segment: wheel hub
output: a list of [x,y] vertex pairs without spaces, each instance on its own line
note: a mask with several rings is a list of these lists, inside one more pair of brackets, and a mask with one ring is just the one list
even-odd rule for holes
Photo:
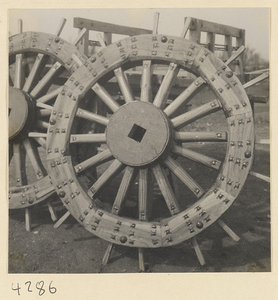
[[31,98],[24,92],[18,89],[13,87],[9,87],[9,112],[8,110],[9,116],[9,138],[10,140],[21,135],[24,130],[30,125],[33,119],[34,111]]
[[165,153],[171,140],[171,132],[170,125],[166,116],[160,109],[149,103],[136,101],[122,106],[111,118],[106,130],[107,141],[107,145],[114,156],[123,163],[132,166],[142,166],[152,163]]

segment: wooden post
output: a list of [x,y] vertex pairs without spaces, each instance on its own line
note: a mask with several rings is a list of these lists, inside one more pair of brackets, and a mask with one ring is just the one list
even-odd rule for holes
[[207,34],[207,39],[208,49],[212,52],[214,52],[215,44],[215,33],[209,32]]

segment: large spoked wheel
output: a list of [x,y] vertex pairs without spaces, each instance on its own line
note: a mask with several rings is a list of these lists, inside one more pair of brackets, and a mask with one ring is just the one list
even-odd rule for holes
[[[243,186],[252,163],[254,142],[254,136],[252,112],[248,98],[240,82],[230,69],[210,51],[185,39],[159,35],[144,35],[129,38],[111,45],[86,61],[69,79],[64,87],[64,92],[59,94],[51,118],[54,124],[49,129],[49,137],[47,147],[48,159],[55,188],[64,204],[73,216],[88,230],[109,242],[138,248],[172,246],[194,237],[216,221],[233,203]],[[107,115],[103,116],[82,108],[84,96],[92,89],[107,107]],[[93,147],[99,143],[98,151],[95,155],[81,162],[77,162],[72,147],[78,144]],[[86,134],[77,131],[75,125],[80,118],[102,126],[102,132]],[[79,178],[85,172],[96,166],[99,174],[97,180],[89,186],[81,182]],[[175,81],[183,76],[194,78],[192,83],[184,90],[171,89]],[[184,107],[190,102],[192,109],[187,111]],[[140,77],[140,82],[128,74]]]
[[[70,73],[78,67],[73,57],[77,57],[80,61],[86,60],[81,55],[75,46],[70,44],[58,36],[43,33],[33,32],[25,32],[9,38],[9,151],[9,209],[27,208],[44,200],[55,192],[51,179],[47,172],[46,161],[46,147],[47,127],[54,121],[50,119],[51,112],[57,114],[53,109],[53,105],[56,99],[57,95],[63,91],[63,85],[68,78]],[[55,219],[53,210],[51,210],[53,219]]]

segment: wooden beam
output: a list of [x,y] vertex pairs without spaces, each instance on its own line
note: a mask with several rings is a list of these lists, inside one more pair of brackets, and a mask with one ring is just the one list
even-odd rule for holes
[[202,32],[211,32],[217,34],[226,35],[230,35],[236,37],[241,37],[242,34],[241,29],[230,26],[228,26],[221,24],[216,23],[203,20],[194,18],[192,18],[192,20],[191,24],[189,28],[191,30],[195,30],[197,25],[197,19],[200,23]]
[[81,28],[79,29],[85,28],[89,30],[97,31],[101,32],[118,34],[125,35],[134,36],[132,35],[151,34],[152,30],[143,29],[139,28],[117,25],[110,23],[96,21],[88,19],[80,18],[74,18],[74,22],[73,26],[76,28]]

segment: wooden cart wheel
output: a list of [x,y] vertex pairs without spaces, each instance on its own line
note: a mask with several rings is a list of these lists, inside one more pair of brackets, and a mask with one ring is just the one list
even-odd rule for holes
[[[253,117],[248,98],[241,83],[228,66],[205,48],[182,38],[159,35],[141,35],[125,39],[109,46],[90,58],[73,73],[58,96],[51,118],[53,123],[48,132],[47,150],[51,176],[58,194],[69,211],[87,230],[111,243],[109,247],[113,244],[142,248],[162,247],[175,245],[192,238],[197,253],[198,246],[194,237],[216,221],[233,203],[243,186],[252,163],[254,142]],[[102,116],[82,108],[83,97],[92,89],[96,93],[107,107],[108,115]],[[72,149],[72,145],[85,143],[92,148],[96,142],[102,144],[97,154],[84,161],[76,164]],[[174,93],[171,88],[179,72],[187,72],[196,76],[193,82],[170,101]],[[102,133],[84,134],[73,129],[78,119],[85,119],[103,126]],[[224,118],[227,127],[211,131],[208,126],[196,130],[199,120],[214,113],[213,123],[217,124],[218,118]],[[80,174],[97,165],[102,175],[89,187],[84,186],[79,179]],[[196,102],[201,91],[207,91],[207,96],[201,98],[204,103],[184,112],[181,108],[190,101],[192,105]],[[138,193],[136,208],[137,214],[132,213],[128,205],[128,192],[134,192]],[[214,154],[211,145],[218,149],[224,146],[225,151],[221,161]],[[156,75],[166,66],[166,70],[157,90],[155,84]],[[109,199],[103,197],[101,192],[106,193],[111,185],[115,190],[115,195]],[[140,85],[129,76],[128,70],[140,75]],[[172,175],[179,180],[180,197],[177,196],[179,190],[173,188]],[[157,185],[164,199],[155,199]],[[199,153],[198,148],[192,148],[197,143],[200,151],[208,145],[206,154]],[[232,231],[222,221],[218,223],[232,235]],[[195,164],[190,171],[191,161]],[[209,172],[203,171],[202,164]]]
[[[27,208],[44,200],[55,192],[51,179],[46,170],[46,156],[45,151],[46,145],[47,127],[54,122],[50,117],[51,113],[56,113],[53,109],[53,105],[57,96],[63,89],[63,85],[69,76],[78,66],[77,61],[85,61],[85,57],[80,54],[76,47],[59,37],[59,35],[66,20],[61,20],[63,21],[59,32],[55,35],[37,32],[26,32],[9,37],[9,152],[9,209],[25,208],[27,221],[26,228],[30,231],[29,218],[29,213]],[[53,220],[56,220],[55,214],[49,202],[48,204],[51,215]]]

